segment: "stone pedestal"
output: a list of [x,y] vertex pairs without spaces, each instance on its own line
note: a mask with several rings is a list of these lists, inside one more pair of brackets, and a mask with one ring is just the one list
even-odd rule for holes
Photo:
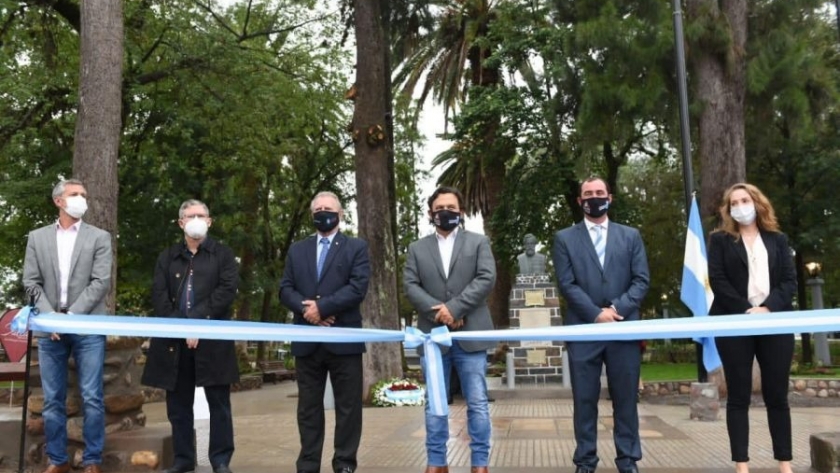
[[[555,284],[551,282],[547,274],[541,275],[518,275],[510,296],[510,329],[554,327],[562,325],[558,296]],[[514,378],[515,384],[533,385],[549,383],[562,384],[562,356],[563,342],[539,341],[523,341],[521,342],[510,342],[510,348],[513,354],[515,371]],[[508,382],[504,378],[503,383]]]
[[[142,410],[144,396],[140,388],[140,380],[144,359],[139,347],[145,339],[126,337],[108,337],[103,373],[106,441],[103,462],[108,462],[109,470],[125,471],[142,467],[132,465],[132,456],[139,451],[146,452],[146,448],[117,440],[145,426],[146,417]],[[48,461],[45,452],[44,422],[42,416],[44,400],[40,385],[40,374],[37,364],[33,364],[31,383],[33,387],[28,403],[29,415],[26,426],[27,464],[39,469],[46,466]],[[69,365],[67,409],[68,454],[74,467],[79,467],[84,446],[82,433],[83,417],[82,403],[78,388],[75,364],[71,358]],[[154,432],[158,449],[137,455],[134,461],[150,465],[146,467],[150,471],[160,467],[161,442],[170,435],[166,432]],[[156,455],[157,461],[149,460]]]
[[718,386],[713,383],[702,383],[696,382],[691,384],[690,399],[690,418],[705,421],[714,421],[718,419],[720,407],[719,393]]
[[825,432],[810,435],[810,448],[811,468],[821,473],[829,473],[840,472],[840,432]]

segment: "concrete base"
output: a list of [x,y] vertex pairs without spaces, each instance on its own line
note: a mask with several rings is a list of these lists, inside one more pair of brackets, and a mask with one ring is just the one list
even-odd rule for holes
[[832,473],[836,471],[840,472],[840,432],[825,432],[810,435],[810,448],[811,468],[821,473]]

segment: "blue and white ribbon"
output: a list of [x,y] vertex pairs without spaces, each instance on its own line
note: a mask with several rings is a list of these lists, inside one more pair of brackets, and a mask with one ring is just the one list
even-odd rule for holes
[[126,316],[84,315],[48,313],[29,318],[29,330],[46,332],[150,337],[169,338],[196,338],[200,339],[317,342],[357,343],[364,342],[385,342],[404,341],[404,336],[402,332],[390,330],[310,326],[244,321]]
[[201,339],[348,343],[369,342],[404,342],[407,347],[424,346],[425,375],[431,412],[436,415],[447,415],[446,389],[439,345],[451,346],[452,340],[501,341],[563,341],[567,342],[739,336],[796,333],[840,332],[840,309],[831,309],[755,314],[667,319],[526,329],[449,332],[445,326],[434,329],[430,335],[411,327],[402,332],[389,330],[307,326],[243,321],[95,315],[43,314],[31,317],[23,308],[13,322],[16,328],[27,327],[35,331],[65,333]]
[[406,327],[404,346],[408,348],[415,348],[422,345],[424,352],[424,372],[429,409],[432,415],[443,416],[448,415],[447,389],[445,383],[445,374],[443,370],[442,355],[440,346],[452,346],[451,334],[445,325],[433,329],[429,335],[413,327]]
[[28,324],[30,316],[30,312],[33,311],[36,313],[32,315],[37,315],[37,310],[29,306],[24,306],[26,307],[21,308],[12,320],[12,321],[9,327],[12,332],[18,335],[26,335],[28,328]]

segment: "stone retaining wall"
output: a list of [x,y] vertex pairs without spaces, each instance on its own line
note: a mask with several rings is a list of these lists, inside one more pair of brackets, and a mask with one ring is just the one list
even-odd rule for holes
[[[831,398],[840,397],[840,380],[836,379],[816,378],[797,378],[791,380],[789,384],[790,391],[806,397]],[[691,393],[691,385],[695,380],[685,380],[683,381],[657,382],[645,382],[643,394],[653,396],[663,396],[676,394],[687,395]]]

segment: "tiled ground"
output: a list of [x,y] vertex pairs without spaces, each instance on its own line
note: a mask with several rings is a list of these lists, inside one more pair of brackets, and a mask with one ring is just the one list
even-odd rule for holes
[[[490,405],[493,424],[493,448],[490,462],[491,472],[573,473],[574,469],[571,459],[574,448],[571,401],[567,399],[514,399],[498,399]],[[723,412],[719,421],[702,422],[689,419],[688,405],[657,405],[642,403],[639,407],[644,458],[639,465],[641,471],[651,473],[728,473],[732,471]],[[231,467],[235,473],[293,472],[299,445],[295,418],[296,384],[287,381],[261,390],[235,394],[233,399],[237,450]],[[423,409],[418,407],[365,408],[363,437],[359,455],[359,473],[389,473],[422,472],[425,466]],[[840,409],[833,407],[793,408],[794,446],[794,469],[799,473],[808,472],[810,466],[808,437],[812,433],[840,429]],[[451,408],[451,439],[449,445],[450,472],[469,473],[469,440],[466,430],[466,408],[457,402]],[[754,472],[776,472],[763,408],[754,408],[751,418],[751,465]],[[599,441],[600,471],[613,471],[612,419],[608,400],[600,403]],[[328,416],[322,472],[330,472],[333,419],[331,410]],[[145,405],[149,425],[166,426],[163,403]],[[210,467],[201,466],[199,473],[211,473]]]

